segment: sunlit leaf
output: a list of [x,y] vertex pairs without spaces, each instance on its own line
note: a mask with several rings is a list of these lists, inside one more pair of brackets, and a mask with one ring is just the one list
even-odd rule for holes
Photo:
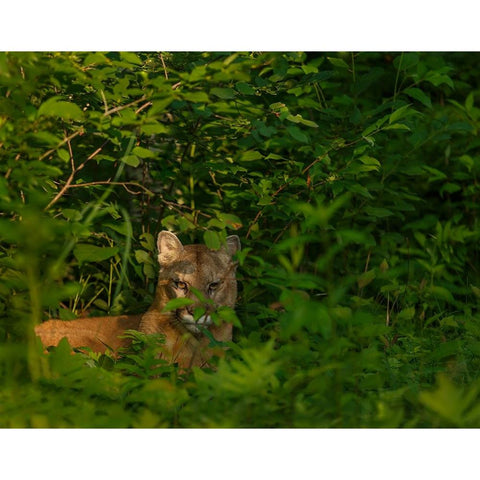
[[59,97],[53,97],[41,104],[38,110],[38,116],[48,116],[59,117],[65,120],[73,120],[80,121],[83,119],[84,115],[82,111],[79,106],[74,103],[61,100]]
[[99,262],[110,258],[115,255],[119,252],[119,247],[99,247],[94,245],[88,244],[82,244],[80,243],[75,246],[73,252],[76,258],[80,264],[87,262]]

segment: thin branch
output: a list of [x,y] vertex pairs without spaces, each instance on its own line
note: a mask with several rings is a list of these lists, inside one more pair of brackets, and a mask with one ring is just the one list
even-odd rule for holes
[[387,292],[387,304],[386,321],[386,326],[389,326],[390,324],[390,303],[389,292]]
[[149,101],[147,102],[135,111],[135,114],[138,114],[139,113],[146,108],[152,105],[152,103],[153,102]]
[[201,215],[206,218],[210,218],[209,219],[213,218],[211,215],[207,214],[195,209],[190,206],[173,202],[165,200],[162,197],[162,202],[168,206],[169,207],[183,214],[181,211],[181,208],[189,210],[194,214],[197,215]]
[[67,142],[69,147],[71,166],[72,170],[65,184],[53,199],[47,205],[44,210],[46,211],[58,201],[72,185],[72,183],[76,173],[82,169],[83,169],[87,162],[96,156],[103,148],[109,140],[107,139],[101,147],[96,150],[83,162],[77,167],[75,167],[73,152],[71,147],[70,138]]
[[[90,155],[84,163],[85,163],[90,160],[94,158],[98,153],[100,153],[104,146],[108,143],[109,139],[107,139],[101,146]],[[82,169],[83,167],[83,166],[81,167]],[[78,168],[80,169],[80,167]]]
[[154,193],[142,185],[138,183],[134,182],[113,182],[110,180],[105,180],[103,181],[99,181],[89,182],[78,184],[73,184],[68,187],[73,188],[93,186],[100,185],[119,185],[124,187],[126,191],[132,194],[137,195],[141,194],[143,192],[139,191],[134,192],[127,187],[134,186],[139,188],[149,195],[154,195]]
[[49,203],[45,208],[44,210],[46,211],[59,200],[70,186],[73,180],[75,175],[75,171],[72,171],[67,180],[65,184],[62,188],[57,194]]
[[305,168],[302,171],[302,175],[309,171],[313,166],[324,159],[329,153],[329,151],[326,152],[326,153],[321,156],[317,158],[310,164]]
[[168,74],[168,73],[164,59],[162,53],[160,53],[160,58],[164,71],[165,78],[168,80],[169,79]]
[[108,106],[106,98],[104,93],[103,90],[100,90],[100,91],[104,105],[105,113],[103,114],[107,115],[108,110]]
[[276,244],[291,225],[292,224],[294,220],[290,220],[290,221],[286,223],[286,224],[282,230],[277,236],[274,240],[273,243]]
[[254,225],[256,224],[260,217],[263,212],[263,208],[265,207],[262,207],[257,213],[255,218],[251,224],[250,225],[246,235],[246,238],[249,238],[251,231]]
[[133,101],[125,105],[118,106],[106,111],[103,116],[108,116],[112,114],[139,103],[147,99],[145,95],[140,98]]
[[[72,171],[73,172],[75,171],[75,167],[73,153],[72,149],[71,142],[69,139],[67,143],[68,147],[69,153],[71,165]],[[64,133],[66,137],[66,132],[64,129]]]
[[368,270],[369,265],[371,256],[371,249],[369,249],[366,262],[364,272],[366,273]]
[[74,138],[79,135],[83,135],[84,133],[83,127],[80,128],[80,129],[69,136],[65,138],[55,147],[51,149],[39,157],[39,161],[41,161],[48,156],[53,153],[59,148],[64,145],[64,144],[69,142]]

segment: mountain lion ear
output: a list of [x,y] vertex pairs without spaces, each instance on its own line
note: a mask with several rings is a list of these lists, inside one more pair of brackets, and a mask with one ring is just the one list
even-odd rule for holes
[[158,260],[161,265],[170,263],[176,259],[180,255],[183,250],[183,246],[179,239],[178,239],[176,235],[168,231],[161,231],[158,236],[157,242],[158,252]]
[[228,253],[232,256],[238,251],[241,249],[240,238],[236,235],[231,235],[226,238],[226,245]]

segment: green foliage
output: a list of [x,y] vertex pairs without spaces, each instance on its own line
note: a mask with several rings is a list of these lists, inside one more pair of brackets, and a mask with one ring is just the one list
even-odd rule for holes
[[[215,427],[478,427],[480,347],[479,300],[480,119],[477,54],[357,53],[99,53],[0,53],[0,364],[1,377],[0,426]],[[212,370],[183,371],[156,358],[155,352],[162,339],[131,332],[133,346],[118,358],[85,352],[72,357],[63,343],[45,357],[32,328],[46,318],[145,312],[153,298],[157,268],[155,238],[161,229],[173,229],[185,243],[202,242],[217,250],[233,232],[241,237],[242,249],[238,254],[239,297],[236,312],[221,308],[213,320],[235,323],[234,342]]]

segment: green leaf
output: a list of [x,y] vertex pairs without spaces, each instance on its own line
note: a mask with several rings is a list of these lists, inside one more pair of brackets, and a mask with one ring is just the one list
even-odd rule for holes
[[373,142],[372,144],[373,139],[370,139],[369,135],[374,132],[380,129],[387,121],[390,117],[391,116],[387,115],[381,118],[371,125],[364,129],[362,133],[362,137],[369,143],[373,146]]
[[337,67],[345,69],[349,69],[349,66],[343,59],[335,57],[327,57],[327,58],[331,64]]
[[237,90],[237,91],[245,95],[255,95],[256,92],[254,88],[249,84],[245,82],[238,82],[234,85]]
[[375,145],[375,139],[367,134],[366,137],[362,132],[362,136],[365,141],[372,147]]
[[80,264],[87,262],[99,262],[110,258],[115,255],[119,252],[119,247],[99,247],[94,245],[88,244],[77,244],[73,251],[74,257],[78,260]]
[[395,214],[390,210],[386,208],[380,207],[375,207],[369,206],[365,208],[365,212],[369,215],[374,217],[381,218],[391,216]]
[[409,110],[411,106],[410,104],[401,107],[393,112],[389,117],[389,124],[392,124],[410,114],[414,111],[413,110]]
[[376,159],[372,157],[365,155],[364,155],[359,158],[359,159],[363,164],[372,166],[381,167],[381,163]]
[[168,132],[168,128],[164,125],[160,123],[156,123],[154,124],[145,124],[140,127],[141,132],[147,135],[151,135],[167,133]]
[[203,238],[205,243],[208,248],[212,250],[216,250],[220,249],[221,245],[221,241],[219,236],[218,233],[210,230],[208,230],[204,232]]
[[137,65],[142,65],[142,61],[138,56],[137,54],[130,52],[120,52],[120,57],[124,60],[130,63]]
[[415,307],[409,307],[404,309],[397,315],[398,320],[410,320],[414,317],[415,313]]
[[454,298],[452,294],[447,288],[439,286],[431,286],[427,288],[432,295],[432,296],[438,299],[444,300],[450,303],[454,303]]
[[425,165],[424,164],[422,168],[430,174],[430,176],[428,180],[430,182],[434,182],[440,180],[444,180],[448,178],[446,174],[443,172],[435,168]]
[[156,154],[150,150],[142,147],[136,146],[132,151],[133,154],[141,158],[152,158],[156,157]]
[[407,126],[407,125],[400,123],[394,123],[383,128],[383,130],[400,130],[411,131],[410,127]]
[[294,116],[293,115],[289,115],[286,117],[286,121],[287,120],[294,123],[300,123],[307,126],[311,127],[318,128],[318,124],[312,121],[304,119],[301,115],[298,114]]
[[162,312],[168,312],[182,308],[192,304],[195,303],[194,300],[188,298],[182,297],[178,297],[180,298],[175,298],[167,302],[165,306],[162,310]]
[[445,84],[449,86],[453,89],[454,88],[454,84],[451,78],[443,72],[433,71],[434,72],[430,72],[425,76],[425,80],[430,82],[431,83],[436,87],[441,86],[439,85]]
[[364,197],[371,199],[373,199],[373,195],[369,192],[367,188],[357,183],[356,183],[349,186],[349,191],[360,194]]
[[97,298],[93,303],[96,307],[105,312],[108,312],[109,308],[109,307],[108,303],[104,300],[99,298]]
[[168,111],[167,107],[173,102],[174,98],[173,96],[167,96],[169,97],[155,99],[152,101],[152,105],[149,107],[148,112],[148,116],[151,117],[155,115],[156,114],[160,113],[162,114],[167,112]]
[[210,94],[220,98],[223,99],[231,99],[235,98],[235,92],[233,89],[229,88],[223,88],[215,87],[210,90]]
[[106,227],[110,228],[115,231],[126,237],[131,237],[131,230],[128,225],[129,224],[125,223],[104,222],[103,225]]
[[182,96],[185,100],[196,103],[208,103],[210,99],[208,95],[203,91],[191,91],[189,92],[182,92]]
[[250,151],[243,152],[240,157],[241,162],[242,161],[253,161],[263,159],[263,155],[258,151],[254,150],[250,150]]
[[64,149],[58,149],[57,152],[58,155],[63,161],[68,162],[70,161],[70,155],[68,151]]
[[61,97],[52,97],[46,101],[39,107],[38,112],[38,116],[49,116],[62,118],[64,120],[72,120],[79,121],[83,120],[84,115],[82,111],[79,106],[74,103],[69,102],[58,99]]
[[262,206],[271,204],[273,198],[271,195],[265,194],[261,196],[261,197],[257,204],[258,205]]
[[101,64],[110,63],[110,62],[106,56],[102,53],[98,52],[94,52],[87,55],[83,63],[84,65],[97,64]]
[[419,101],[424,105],[429,108],[432,108],[432,105],[430,97],[424,92],[420,89],[415,87],[410,87],[412,88],[408,88],[403,92],[405,93],[412,98],[413,98]]
[[237,230],[242,227],[242,222],[238,216],[232,214],[222,213],[218,213],[218,218],[228,226],[235,230]]
[[295,126],[290,126],[286,128],[286,129],[291,136],[296,140],[297,140],[302,143],[309,143],[309,139],[306,134],[303,133],[299,127]]
[[31,135],[32,138],[37,142],[53,147],[59,144],[62,140],[62,138],[58,136],[54,135],[50,132],[43,131],[39,131]]
[[470,92],[465,101],[465,110],[470,113],[473,111],[474,104],[475,92]]
[[470,285],[472,291],[476,297],[480,299],[480,288],[477,287],[473,285]]
[[439,375],[435,390],[428,392],[421,392],[419,398],[422,403],[431,410],[452,423],[456,426],[462,426],[462,417],[468,401],[468,396],[466,396],[462,388],[455,384],[444,375]]
[[140,163],[140,159],[138,156],[131,154],[121,158],[123,159],[120,160],[126,164],[133,167],[138,167],[138,166]]
[[154,279],[156,278],[156,273],[154,268],[153,265],[146,263],[144,263],[143,266],[143,270],[144,274],[147,278]]
[[[235,312],[232,308],[223,306],[225,307],[221,307],[217,308],[216,312],[219,318],[225,322],[228,323],[232,324],[237,327],[241,327],[241,324]],[[215,322],[215,318],[213,318],[214,320]]]
[[135,259],[136,259],[138,263],[147,263],[153,265],[155,263],[149,253],[143,250],[135,250]]
[[361,289],[368,285],[370,283],[376,278],[376,273],[374,269],[371,270],[363,273],[358,277],[357,282],[358,287]]
[[146,233],[141,234],[139,238],[140,238],[140,244],[146,249],[151,252],[152,252],[156,251],[155,240],[152,234],[148,232],[144,232]]

